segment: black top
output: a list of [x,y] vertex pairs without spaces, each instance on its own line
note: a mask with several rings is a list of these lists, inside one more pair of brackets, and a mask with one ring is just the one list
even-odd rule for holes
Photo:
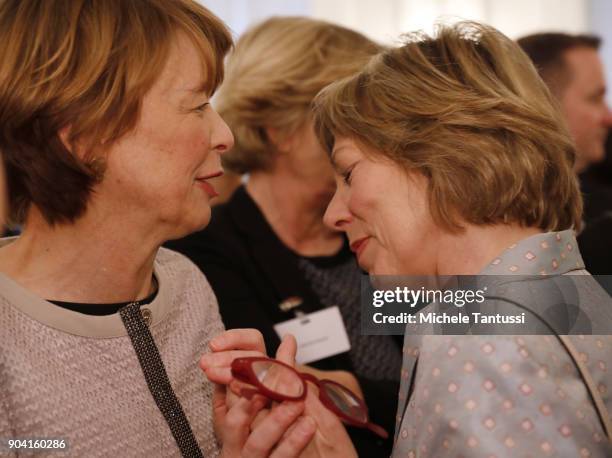
[[92,303],[80,303],[57,301],[50,300],[50,302],[60,307],[88,315],[102,316],[111,315],[119,312],[119,310],[127,305],[135,302],[139,305],[145,305],[150,303],[155,299],[158,290],[157,289],[150,295],[143,300],[108,304]]
[[[278,307],[282,301],[294,295],[304,300],[298,310],[308,314],[334,304],[322,303],[322,297],[331,295],[330,285],[338,285],[338,280],[316,283],[309,274],[316,275],[325,269],[337,270],[337,278],[347,282],[347,262],[355,263],[346,244],[335,256],[313,258],[301,257],[284,245],[276,235],[255,203],[241,186],[226,204],[214,207],[211,222],[207,228],[180,240],[167,243],[167,247],[183,253],[196,263],[205,274],[218,299],[221,316],[227,328],[256,328],[262,332],[268,354],[274,354],[281,341],[272,327],[277,323],[294,318],[296,308],[285,312]],[[367,340],[381,338],[393,347],[398,369],[394,377],[381,380],[360,376],[351,360],[350,351],[309,364],[321,370],[346,370],[355,374],[363,391],[372,421],[382,425],[393,437],[401,361],[401,339],[387,336],[360,336],[360,328],[354,329],[349,326],[342,304],[338,304],[345,321],[353,352],[357,347],[353,339]],[[391,440],[381,441],[369,431],[348,428],[360,456],[389,456],[392,446]],[[359,286],[348,289],[339,287],[354,298],[353,307],[359,309]],[[369,366],[374,368],[380,363],[375,357],[362,362],[362,370]],[[355,266],[353,270],[359,279],[360,273]]]

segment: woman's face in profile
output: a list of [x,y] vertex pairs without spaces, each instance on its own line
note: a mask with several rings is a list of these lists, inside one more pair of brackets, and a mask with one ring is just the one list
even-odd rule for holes
[[335,169],[337,189],[323,219],[328,226],[345,232],[360,266],[372,275],[435,275],[437,270],[437,246],[440,230],[434,223],[430,213],[427,195],[427,179],[418,173],[408,173],[396,164],[383,157],[380,152],[373,151],[365,155],[359,145],[349,138],[337,138],[332,153],[332,161]]
[[171,48],[167,62],[158,79],[143,99],[140,117],[135,128],[111,146],[107,156],[104,179],[95,189],[94,204],[97,200],[113,214],[146,225],[154,238],[165,240],[182,236],[206,226],[210,218],[210,202],[217,194],[208,180],[223,173],[219,155],[233,146],[232,134],[225,123],[209,104],[209,95],[202,90],[205,76],[202,69],[200,53],[186,36],[180,34]]

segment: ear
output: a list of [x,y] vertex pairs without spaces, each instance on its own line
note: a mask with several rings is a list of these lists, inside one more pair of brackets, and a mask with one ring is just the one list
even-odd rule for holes
[[81,142],[76,142],[72,141],[71,137],[72,133],[72,125],[70,124],[61,128],[58,132],[58,136],[60,140],[68,151],[74,155],[76,155],[81,161],[85,161],[85,153],[86,149],[81,145]]

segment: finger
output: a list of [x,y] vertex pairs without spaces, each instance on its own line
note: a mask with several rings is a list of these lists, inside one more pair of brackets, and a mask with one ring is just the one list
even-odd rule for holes
[[214,383],[224,385],[228,385],[233,379],[232,374],[230,368],[222,368],[212,367],[204,370],[204,373],[208,380]]
[[264,356],[262,353],[254,351],[248,351],[235,350],[231,351],[225,351],[218,353],[208,353],[203,355],[200,360],[200,368],[205,371],[210,368],[227,368],[230,372],[231,365],[234,359],[242,357],[259,357]]
[[238,401],[226,414],[223,422],[217,425],[217,430],[221,431],[221,438],[225,456],[240,456],[243,445],[249,436],[251,423],[257,414],[264,406],[263,400],[259,397],[255,397],[250,400],[243,398],[239,399]]
[[251,425],[251,429],[253,430],[257,428],[265,418],[269,415],[270,411],[270,409],[263,409],[257,413]]
[[210,340],[209,346],[213,352],[232,350],[251,350],[260,352],[266,354],[265,344],[262,333],[255,329],[231,329],[233,330],[228,330]]
[[223,425],[228,408],[227,403],[227,398],[226,387],[221,385],[215,384],[213,394],[213,422],[216,434],[220,437],[220,429],[221,425]]
[[243,455],[250,457],[257,458],[269,456],[271,451],[277,444],[285,432],[297,419],[304,409],[304,404],[301,402],[284,402],[275,406],[261,423],[252,431],[243,448]]
[[215,418],[219,417],[221,419],[223,418],[227,410],[227,406],[226,402],[227,398],[226,391],[226,387],[218,384],[214,384],[213,401],[213,411]]
[[291,334],[286,334],[283,338],[281,343],[277,350],[276,357],[279,360],[291,366],[295,366],[295,359],[297,351],[297,343],[295,337]]
[[311,417],[315,422],[317,426],[316,434],[317,440],[320,444],[325,444],[333,448],[335,442],[339,440],[344,441],[350,441],[348,434],[343,424],[336,414],[330,410],[320,401],[318,391],[309,381],[307,396],[306,394],[304,415]]
[[298,457],[300,454],[306,447],[314,436],[316,429],[316,424],[313,419],[307,416],[299,418],[285,437],[281,441],[270,457],[273,458],[289,458]]
[[305,401],[305,414],[311,416],[316,422],[319,428],[323,430],[330,428],[335,428],[342,423],[341,422],[337,415],[329,409],[320,401],[318,388],[310,382],[308,382],[308,388]]
[[[243,397],[250,398],[257,395],[263,397],[256,388],[249,384],[244,383],[239,381],[233,380],[228,386],[231,393],[239,397]],[[264,397],[264,399],[268,399]]]

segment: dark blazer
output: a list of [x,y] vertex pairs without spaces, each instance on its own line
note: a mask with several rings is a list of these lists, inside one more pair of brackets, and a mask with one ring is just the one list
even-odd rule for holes
[[[227,328],[256,328],[261,331],[264,337],[268,354],[274,355],[280,341],[272,325],[295,317],[294,311],[280,311],[279,304],[288,297],[297,296],[303,299],[303,304],[298,308],[305,313],[321,310],[323,306],[308,284],[298,266],[298,257],[278,239],[259,209],[244,188],[240,186],[227,204],[214,207],[211,222],[207,228],[180,240],[168,242],[167,247],[183,253],[199,266],[206,276],[217,296],[221,315]],[[399,384],[399,373],[397,381],[373,381],[358,377],[372,421],[382,425],[392,435],[395,417]],[[360,456],[388,456],[391,449],[391,441],[379,441],[370,432],[348,428]],[[354,372],[347,352],[312,363],[313,367],[324,370],[343,370]],[[352,255],[345,246],[346,256]]]

